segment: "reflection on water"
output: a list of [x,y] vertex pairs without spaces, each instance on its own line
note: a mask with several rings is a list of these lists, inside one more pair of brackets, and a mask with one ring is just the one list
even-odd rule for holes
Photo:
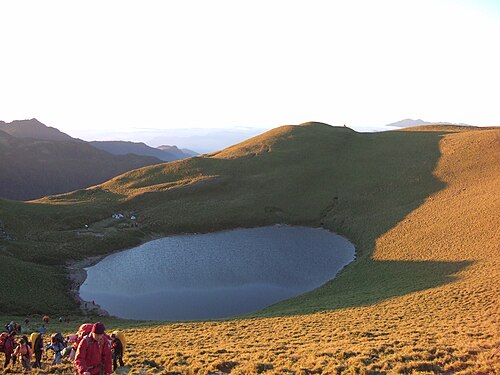
[[339,270],[354,259],[354,246],[344,238],[325,230],[303,227],[274,226],[260,228],[242,229],[206,234],[184,235],[167,237],[149,242],[135,248],[110,255],[94,266],[87,269],[87,279],[79,290],[83,300],[94,300],[113,315],[126,318],[161,320],[187,320],[220,318],[254,311],[276,302],[316,288],[334,277]]

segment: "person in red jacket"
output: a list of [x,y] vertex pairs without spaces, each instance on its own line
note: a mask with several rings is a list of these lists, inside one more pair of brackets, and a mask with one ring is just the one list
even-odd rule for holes
[[105,334],[105,327],[103,323],[98,322],[93,325],[91,333],[80,341],[75,357],[75,366],[76,372],[80,375],[108,375],[112,373],[112,360],[111,345],[109,340]]

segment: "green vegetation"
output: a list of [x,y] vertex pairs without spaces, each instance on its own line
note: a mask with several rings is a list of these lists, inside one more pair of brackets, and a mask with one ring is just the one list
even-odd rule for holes
[[[2,299],[1,311],[24,313],[29,305],[18,306],[14,299],[20,288],[34,312],[57,311],[53,303],[48,304],[39,295],[50,295],[65,308],[70,305],[60,267],[67,261],[105,253],[135,245],[153,235],[188,232],[206,232],[235,227],[258,226],[276,223],[302,224],[327,227],[347,236],[356,243],[359,261],[347,271],[354,276],[357,272],[356,267],[364,266],[378,236],[388,230],[422,203],[423,199],[444,185],[431,174],[439,157],[438,145],[440,134],[428,133],[391,132],[371,134],[358,134],[347,128],[335,128],[322,124],[315,123],[297,127],[283,127],[217,153],[202,157],[144,168],[127,173],[97,187],[27,203],[2,201],[0,208],[6,230],[15,237],[16,241],[3,242],[2,254],[23,261],[15,268],[6,267],[1,279],[12,286],[12,293]],[[113,212],[138,211],[140,229],[101,228],[101,222]],[[19,279],[19,274],[37,275],[39,288],[28,287],[29,279]],[[332,299],[320,303],[314,309],[331,308],[333,303]],[[54,272],[36,270],[37,266],[53,266]],[[91,224],[90,235],[83,230],[84,224]],[[290,312],[301,312],[300,302]],[[364,303],[364,298],[357,297],[353,303]],[[407,293],[407,287],[403,289],[395,294]],[[358,289],[351,284],[352,292]]]
[[[64,310],[77,315],[62,268],[67,260],[76,260],[132,246],[159,235],[188,232],[202,232],[279,223],[323,226],[346,236],[356,244],[358,258],[334,280],[310,293],[273,305],[251,317],[221,322],[180,323],[146,327],[131,323],[131,349],[126,359],[135,371],[193,374],[205,374],[231,366],[231,374],[274,373],[312,374],[371,373],[495,373],[498,368],[498,288],[500,284],[497,217],[500,206],[498,191],[500,180],[500,129],[463,129],[426,127],[408,131],[363,134],[315,122],[301,126],[279,128],[217,153],[135,170],[93,188],[25,203],[0,201],[0,216],[6,231],[17,240],[0,242],[0,284],[9,286],[1,294],[0,310],[6,314],[49,313],[62,315]],[[137,211],[139,228],[128,227],[126,222],[108,220],[113,212]]]

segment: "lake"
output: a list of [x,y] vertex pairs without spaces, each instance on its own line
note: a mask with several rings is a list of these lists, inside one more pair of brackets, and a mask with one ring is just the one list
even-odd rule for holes
[[326,230],[317,228],[277,225],[268,227],[240,229],[204,234],[175,235],[151,241],[134,248],[109,255],[92,267],[86,268],[87,278],[80,288],[80,298],[89,301],[93,300],[112,315],[124,318],[147,320],[200,320],[226,317],[252,312],[277,302],[316,288],[335,277],[336,273],[355,258],[355,248],[347,239]]

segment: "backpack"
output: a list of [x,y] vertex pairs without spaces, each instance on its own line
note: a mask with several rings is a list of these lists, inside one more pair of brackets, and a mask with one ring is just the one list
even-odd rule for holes
[[78,331],[76,334],[77,338],[77,342],[87,335],[92,331],[93,325],[94,324],[86,323],[80,326]]
[[29,346],[26,342],[25,344],[19,344],[16,348],[15,352],[14,352],[16,355],[20,355],[21,358],[25,360],[29,358],[31,354],[31,351]]
[[3,350],[6,342],[9,336],[8,333],[4,332],[3,331],[0,335],[0,350]]
[[63,344],[61,345],[65,348],[67,345],[67,341],[66,341],[61,333],[56,333],[54,336],[55,342],[58,343]]
[[76,352],[78,348],[82,341],[87,339],[88,337],[88,333],[86,334],[81,330],[80,329],[79,334],[74,344],[71,348],[71,350],[69,354],[69,357],[71,361],[74,361],[76,354]]
[[32,353],[32,351],[31,347],[27,344],[25,344],[26,346],[26,353],[27,354],[23,355],[23,359],[28,360],[30,357]]
[[43,340],[41,334],[37,333],[33,333],[35,334],[32,334],[32,338],[34,338],[32,345],[33,351],[39,352],[43,350]]
[[119,330],[115,330],[113,333],[116,337],[117,338],[120,340],[124,350],[125,350],[126,344],[126,339],[124,331]]
[[40,335],[40,333],[38,332],[32,332],[29,337],[29,341],[32,345],[33,347],[34,345],[34,344]]

